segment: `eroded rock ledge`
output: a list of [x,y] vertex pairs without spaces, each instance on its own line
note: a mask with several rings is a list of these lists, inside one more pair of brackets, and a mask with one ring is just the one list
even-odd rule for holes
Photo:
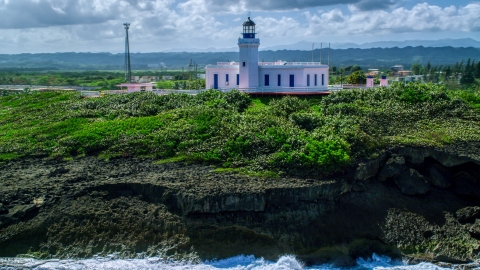
[[297,178],[263,179],[231,174],[213,173],[213,167],[183,163],[157,165],[151,160],[131,159],[115,159],[108,162],[89,157],[67,162],[44,159],[27,159],[0,165],[0,256],[13,256],[34,251],[37,255],[76,256],[85,257],[100,253],[121,252],[126,256],[133,256],[140,251],[154,254],[161,250],[168,253],[194,251],[202,258],[219,258],[248,253],[272,259],[289,252],[310,264],[333,261],[340,265],[348,265],[360,256],[369,256],[373,252],[397,256],[401,254],[425,259],[459,263],[479,259],[480,253],[480,142],[453,145],[443,148],[398,147],[379,154],[378,158],[360,162],[353,172],[334,179],[301,179]]

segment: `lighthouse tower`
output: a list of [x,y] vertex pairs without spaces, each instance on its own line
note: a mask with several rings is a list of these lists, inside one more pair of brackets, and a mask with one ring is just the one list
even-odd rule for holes
[[257,88],[259,80],[258,76],[259,70],[258,61],[259,57],[258,50],[260,43],[259,39],[254,36],[256,36],[255,29],[255,24],[249,17],[243,24],[243,37],[238,39],[239,53],[239,89]]

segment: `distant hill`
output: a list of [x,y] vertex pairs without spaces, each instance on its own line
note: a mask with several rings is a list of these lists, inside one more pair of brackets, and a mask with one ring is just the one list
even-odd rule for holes
[[[469,58],[480,61],[480,48],[425,47],[421,47],[356,49],[330,49],[330,64],[336,66],[359,65],[365,68],[385,68],[397,64],[401,64],[408,68],[414,63],[425,64],[430,61],[432,65],[451,65],[461,60],[465,61]],[[0,55],[0,69],[28,69],[33,70],[46,69],[69,70],[123,70],[124,55],[107,53],[54,53],[52,54],[32,54]],[[208,64],[213,64],[217,62],[238,61],[238,52],[189,52],[163,53],[135,53],[131,55],[132,68],[137,70],[142,69],[148,69],[149,64],[165,65],[169,69],[187,69],[191,59],[202,68]],[[286,50],[270,51],[260,51],[259,61],[274,61],[278,60],[307,62],[312,60],[312,51]],[[328,48],[322,50],[323,63],[327,63]],[[314,61],[320,61],[320,49],[315,49],[314,54]]]
[[[362,49],[377,48],[391,48],[396,47],[403,48],[411,46],[412,47],[422,46],[425,47],[456,47],[454,48],[469,47],[480,48],[480,41],[475,40],[470,38],[466,38],[462,39],[452,39],[430,40],[418,40],[396,41],[386,41],[372,42],[360,44],[352,43],[331,43],[331,49],[341,49],[358,48]],[[311,52],[313,42],[305,41],[301,41],[294,44],[286,45],[282,45],[270,47],[261,48],[261,50],[310,50]],[[320,42],[315,42],[315,48],[320,48]],[[328,47],[328,42],[323,42],[323,48]]]

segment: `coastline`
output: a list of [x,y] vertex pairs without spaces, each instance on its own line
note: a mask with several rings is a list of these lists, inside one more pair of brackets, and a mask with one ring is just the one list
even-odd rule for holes
[[[375,253],[396,258],[404,256],[424,261],[454,263],[469,263],[479,258],[480,248],[476,218],[480,216],[480,186],[477,182],[480,170],[479,142],[472,142],[437,148],[399,147],[384,151],[376,159],[358,162],[355,171],[331,179],[285,178],[260,178],[237,174],[232,172],[216,173],[214,167],[200,164],[176,163],[156,164],[153,159],[117,158],[106,161],[91,156],[67,161],[52,159],[22,159],[1,164],[2,204],[0,214],[0,256],[7,257],[28,254],[41,258],[53,255],[58,258],[85,258],[100,254],[107,255],[119,251],[126,259],[142,252],[154,256],[161,250],[167,254],[187,254],[193,251],[202,259],[223,259],[246,253],[272,260],[283,254],[294,254],[309,266],[331,262],[339,266],[352,265],[357,258]],[[406,173],[414,174],[417,182],[398,180]]]

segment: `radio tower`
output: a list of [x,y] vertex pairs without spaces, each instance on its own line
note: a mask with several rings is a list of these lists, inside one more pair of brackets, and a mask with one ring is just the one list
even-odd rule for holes
[[127,83],[131,83],[131,79],[132,75],[130,58],[129,45],[129,36],[128,32],[130,25],[130,23],[125,23],[123,24],[125,27],[126,32],[125,45],[125,66],[124,64],[125,79]]

